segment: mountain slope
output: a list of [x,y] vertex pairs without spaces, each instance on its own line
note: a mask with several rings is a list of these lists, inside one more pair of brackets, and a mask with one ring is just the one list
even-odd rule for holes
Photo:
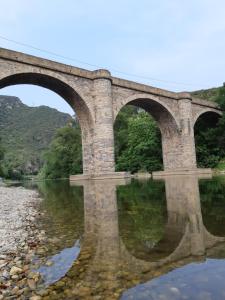
[[55,109],[50,108],[46,106],[34,107],[30,107],[22,103],[20,99],[16,97],[6,96],[0,96],[0,134],[5,151],[5,157],[4,161],[6,166],[26,173],[37,173],[41,165],[41,159],[43,152],[49,145],[57,129],[65,126],[73,118],[68,114],[60,112]]
[[212,101],[215,101],[216,96],[217,98],[218,90],[221,88],[219,87],[215,87],[217,88],[213,88],[202,90],[200,90],[192,92],[191,93],[193,96],[198,98]]

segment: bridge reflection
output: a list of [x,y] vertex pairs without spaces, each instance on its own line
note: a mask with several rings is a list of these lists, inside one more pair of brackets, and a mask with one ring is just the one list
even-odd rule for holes
[[[119,232],[117,200],[116,190],[118,185],[124,185],[130,183],[122,179],[106,181],[100,180],[88,180],[80,182],[74,182],[75,185],[83,185],[84,191],[85,231],[81,244],[81,250],[77,259],[63,280],[66,281],[66,287],[61,293],[67,293],[67,299],[78,297],[81,299],[118,299],[124,291],[140,283],[144,283],[169,271],[194,261],[203,261],[206,257],[206,253],[208,250],[213,254],[213,247],[221,243],[225,242],[225,238],[214,236],[207,231],[202,220],[198,180],[198,176],[173,176],[163,177],[165,184],[167,204],[167,214],[168,218],[163,239],[152,249],[149,252],[149,257],[148,261],[136,257],[129,252]],[[161,255],[158,259],[156,254],[160,251],[166,253],[166,256]],[[62,294],[58,292],[59,299],[63,298]],[[53,291],[55,286],[50,287]]]

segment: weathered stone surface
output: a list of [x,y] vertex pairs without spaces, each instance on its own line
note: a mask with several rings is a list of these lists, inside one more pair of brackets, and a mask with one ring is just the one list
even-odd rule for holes
[[0,48],[0,88],[16,84],[35,84],[49,89],[57,93],[64,98],[75,111],[81,126],[82,136],[83,162],[83,170],[84,174],[98,177],[101,174],[111,174],[115,171],[114,152],[114,139],[113,124],[119,111],[127,104],[131,104],[143,108],[153,116],[157,123],[160,129],[162,137],[163,158],[165,170],[181,169],[180,170],[196,168],[196,162],[194,136],[194,125],[199,116],[205,113],[211,112],[219,115],[222,113],[216,104],[206,101],[192,98],[190,94],[185,92],[181,93],[176,93],[118,78],[112,77],[109,71],[105,70],[90,71],[5,49]]

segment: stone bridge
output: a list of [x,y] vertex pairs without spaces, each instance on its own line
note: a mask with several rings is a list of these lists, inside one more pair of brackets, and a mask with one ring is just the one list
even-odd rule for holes
[[[215,103],[203,100],[195,99],[187,92],[176,93],[126,80],[111,76],[109,71],[102,69],[94,71],[90,71],[17,52],[0,48],[0,88],[6,87],[19,84],[31,84],[40,86],[55,92],[63,98],[75,111],[80,124],[82,133],[83,171],[84,177],[117,177],[124,176],[124,173],[115,173],[114,140],[113,124],[120,110],[126,105],[130,104],[142,108],[151,114],[156,121],[161,131],[163,156],[164,170],[170,173],[172,172],[188,170],[196,170],[196,160],[194,136],[194,126],[197,119],[203,114],[209,113],[218,114],[222,113]],[[72,176],[71,179],[77,178]]]

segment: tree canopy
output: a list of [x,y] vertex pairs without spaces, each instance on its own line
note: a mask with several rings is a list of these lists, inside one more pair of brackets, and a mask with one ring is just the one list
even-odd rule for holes
[[69,127],[69,125],[58,130],[51,144],[50,145],[49,150],[45,153],[44,158],[45,162],[40,174],[42,177],[51,179],[58,178],[68,178],[70,174],[75,174],[82,173],[82,154],[81,137],[79,125],[75,122],[74,125]]
[[129,171],[133,173],[139,171],[146,171],[150,172],[154,170],[160,170],[162,167],[162,162],[161,139],[160,132],[157,126],[154,121],[149,115],[148,113],[142,111],[132,116],[128,119],[127,127],[123,129],[123,133],[127,138],[126,143],[123,147],[120,151],[116,164],[116,169],[118,170]]

